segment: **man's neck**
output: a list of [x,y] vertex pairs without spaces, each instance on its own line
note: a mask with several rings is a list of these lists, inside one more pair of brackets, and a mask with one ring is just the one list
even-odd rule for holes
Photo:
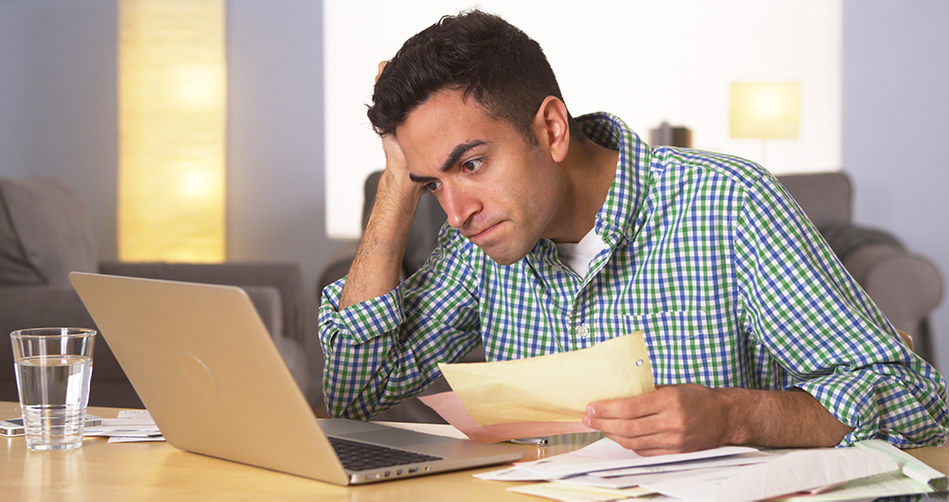
[[567,156],[562,164],[568,183],[567,195],[564,200],[561,211],[562,221],[567,222],[560,237],[554,238],[554,242],[573,243],[579,242],[594,226],[596,216],[605,201],[615,176],[618,160],[619,152],[602,146],[583,136],[571,138]]

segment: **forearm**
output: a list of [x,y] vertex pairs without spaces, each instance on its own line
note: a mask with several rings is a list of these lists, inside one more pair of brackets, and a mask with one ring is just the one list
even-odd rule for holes
[[[421,391],[438,376],[437,363],[458,360],[480,341],[477,310],[470,295],[470,282],[452,280],[456,277],[472,278],[466,269],[457,270],[464,262],[451,259],[434,263],[435,273],[417,274],[385,294],[342,310],[337,308],[344,280],[337,281],[324,289],[319,312],[319,333],[325,359],[323,378],[325,400],[331,415],[365,419]],[[420,316],[405,307],[406,301],[418,305],[454,305],[452,309],[431,311],[429,315]]]
[[744,445],[774,447],[813,447],[837,445],[851,430],[828,412],[815,398],[802,390],[775,391],[753,390],[738,388],[711,388],[695,384],[658,386],[655,391],[630,398],[595,402],[588,406],[584,421],[587,426],[600,430],[623,446],[644,455],[654,455],[695,451],[726,445]]
[[780,391],[751,390],[738,388],[712,389],[719,397],[726,410],[725,431],[726,435],[721,444],[750,445],[772,447],[827,447],[837,445],[853,429],[842,423],[828,411],[810,394],[799,389]]
[[387,167],[380,180],[374,205],[362,239],[358,248],[345,283],[338,307],[341,310],[353,305],[388,293],[398,285],[402,262],[413,218],[422,190],[418,185],[410,181],[404,172],[394,171]]

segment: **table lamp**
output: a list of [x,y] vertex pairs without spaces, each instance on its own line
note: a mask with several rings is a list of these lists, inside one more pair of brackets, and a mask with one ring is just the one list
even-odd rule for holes
[[733,83],[731,87],[730,112],[730,137],[735,138],[755,138],[761,140],[762,150],[761,163],[766,164],[766,140],[775,138],[792,139],[797,138],[800,124],[800,84],[796,82],[748,82],[744,83]]

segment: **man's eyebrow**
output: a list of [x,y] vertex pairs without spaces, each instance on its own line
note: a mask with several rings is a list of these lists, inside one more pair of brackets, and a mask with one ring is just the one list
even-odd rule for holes
[[[456,145],[439,168],[439,171],[444,173],[451,169],[468,151],[479,146],[486,144],[486,142],[482,140],[475,140],[470,142]],[[410,173],[410,180],[416,183],[427,183],[434,180],[434,178],[414,175]]]

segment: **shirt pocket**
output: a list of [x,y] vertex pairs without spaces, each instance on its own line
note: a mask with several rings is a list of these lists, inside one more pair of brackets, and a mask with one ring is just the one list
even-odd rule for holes
[[650,314],[625,316],[626,327],[630,333],[641,330],[649,353],[655,379],[657,384],[683,383],[688,382],[708,384],[716,380],[719,370],[716,366],[721,364],[721,361],[716,362],[716,344],[709,334],[707,315],[705,311],[666,311]]

